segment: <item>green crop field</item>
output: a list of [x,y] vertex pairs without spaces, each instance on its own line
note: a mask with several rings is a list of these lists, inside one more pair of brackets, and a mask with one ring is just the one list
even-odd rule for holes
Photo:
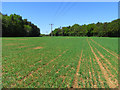
[[3,38],[2,41],[2,67],[3,65],[2,72],[2,79],[3,87],[8,88],[66,88],[64,87],[71,88],[114,88],[118,87],[118,38],[98,37],[20,37],[16,38]]

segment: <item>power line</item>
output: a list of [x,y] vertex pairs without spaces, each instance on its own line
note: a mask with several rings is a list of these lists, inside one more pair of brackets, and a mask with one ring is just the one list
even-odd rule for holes
[[76,6],[77,3],[75,2],[69,2],[67,8],[65,8],[61,14],[61,16],[66,15],[64,14],[69,13],[67,12],[71,10],[69,9],[71,9],[75,6]]
[[55,19],[58,18],[59,15],[60,17],[60,15],[65,8],[67,4],[66,2],[62,2],[59,4],[61,4],[56,13],[55,14],[55,15],[53,19],[53,20],[57,20]]
[[56,12],[55,11],[55,15],[56,17],[59,13],[63,5],[63,3],[62,1],[59,5],[59,6]]
[[58,16],[62,16],[66,14],[71,8],[75,6],[76,3],[72,2],[67,3],[69,2],[61,2],[61,9],[59,6],[58,10],[55,15],[54,19],[55,21]]

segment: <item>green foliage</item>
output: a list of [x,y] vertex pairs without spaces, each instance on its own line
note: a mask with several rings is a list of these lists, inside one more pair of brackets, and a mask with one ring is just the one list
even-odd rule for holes
[[40,34],[41,38],[42,36],[46,36],[48,35],[42,34]]
[[118,20],[115,20],[109,23],[105,22],[106,23],[101,23],[99,22],[95,24],[94,23],[86,25],[83,25],[81,26],[77,24],[75,24],[72,26],[66,27],[62,27],[62,29],[58,28],[57,28],[51,33],[55,36],[86,36],[90,37],[90,36],[105,37],[119,37],[120,33],[120,27],[119,29],[120,23],[120,19],[116,19]]
[[30,22],[27,21],[27,19],[24,19],[24,21],[20,15],[12,14],[10,16],[4,15],[2,15],[2,36],[5,37],[15,37],[30,36],[39,36],[40,34],[40,29],[35,25]]
[[26,37],[27,36],[30,36],[32,29],[32,27],[28,25],[24,25],[24,29],[27,33]]

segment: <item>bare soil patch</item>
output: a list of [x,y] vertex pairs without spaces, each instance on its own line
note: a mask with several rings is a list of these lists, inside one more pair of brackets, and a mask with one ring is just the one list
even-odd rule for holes
[[7,43],[9,44],[5,44],[5,46],[11,46],[23,44],[25,43]]
[[17,45],[18,44],[11,43],[9,44],[4,45],[7,46]]
[[70,66],[68,65],[66,66],[64,67],[66,68]]
[[63,55],[58,55],[61,56]]
[[59,69],[55,72],[58,73],[59,73],[60,69]]
[[36,48],[32,48],[35,49],[42,49],[44,47],[34,47]]

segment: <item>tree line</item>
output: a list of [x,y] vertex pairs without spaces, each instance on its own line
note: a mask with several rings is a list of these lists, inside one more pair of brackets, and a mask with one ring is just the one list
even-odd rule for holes
[[2,20],[2,36],[5,37],[36,37],[40,35],[40,30],[37,26],[30,22],[26,19],[22,19],[22,16],[14,14],[9,15],[11,16],[5,15],[4,16],[1,12],[0,14],[0,18],[1,16],[3,17],[1,18],[0,19]]
[[[95,24],[95,23],[90,24],[86,25],[86,24],[83,25],[75,24],[72,26],[64,27],[60,28],[56,28],[53,32],[52,30],[52,34],[54,36],[86,36],[90,37],[90,36],[105,37],[119,37],[120,35],[120,27],[119,29],[120,23],[120,19],[116,19],[118,20],[115,20],[111,22],[107,22],[103,23],[99,22]],[[50,36],[51,34],[51,33],[49,34]]]

